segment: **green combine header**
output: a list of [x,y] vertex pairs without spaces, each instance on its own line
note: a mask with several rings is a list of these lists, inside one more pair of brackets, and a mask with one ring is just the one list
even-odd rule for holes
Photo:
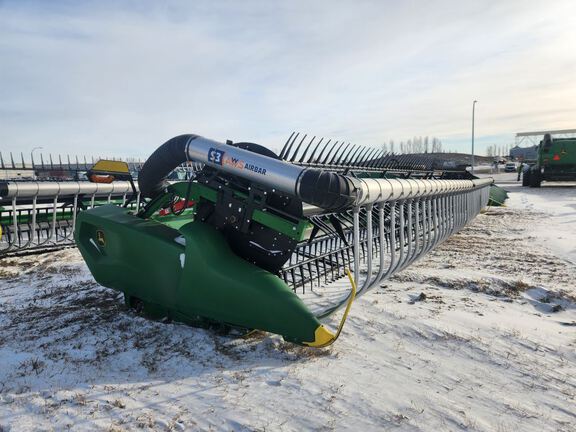
[[[331,344],[339,334],[356,293],[361,295],[423,255],[471,220],[487,202],[491,180],[468,180],[443,178],[444,173],[431,171],[412,160],[404,169],[397,158],[372,149],[324,142],[303,144],[291,136],[279,156],[261,145],[250,143],[222,143],[194,135],[183,135],[171,139],[156,150],[144,165],[138,179],[141,206],[139,210],[111,204],[80,212],[76,221],[75,240],[87,264],[98,283],[124,293],[127,305],[152,318],[168,318],[197,326],[233,330],[244,333],[257,329],[282,335],[285,340],[306,346],[321,347]],[[93,167],[90,177],[93,181],[131,180],[126,166],[102,162]],[[165,177],[175,168],[191,160],[205,165],[188,181],[168,183]],[[342,308],[346,308],[337,331],[328,328],[322,321]]]

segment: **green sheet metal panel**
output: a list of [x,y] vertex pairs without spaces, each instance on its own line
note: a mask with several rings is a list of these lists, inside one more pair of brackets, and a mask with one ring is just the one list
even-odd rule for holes
[[79,248],[97,282],[101,284],[142,300],[148,309],[177,320],[193,323],[203,318],[250,329],[259,329],[279,334],[287,340],[298,343],[313,342],[320,323],[290,288],[278,277],[244,260],[233,253],[220,233],[211,226],[197,221],[188,223],[177,230],[154,220],[135,217],[126,209],[111,205],[82,212],[78,217],[75,237]]
[[508,197],[508,192],[504,189],[493,184],[490,188],[490,195],[488,205],[491,206],[502,206]]

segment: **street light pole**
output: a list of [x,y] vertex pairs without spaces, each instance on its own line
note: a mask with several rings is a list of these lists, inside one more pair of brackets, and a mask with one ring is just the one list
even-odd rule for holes
[[33,169],[34,173],[33,176],[35,180],[36,178],[36,176],[34,168],[33,152],[36,150],[37,150],[44,148],[40,146],[32,148],[32,149],[30,153],[31,157],[32,171]]
[[474,157],[474,131],[475,111],[475,106],[477,102],[477,100],[473,100],[472,115],[472,138],[471,142],[472,146],[471,163],[471,173],[474,174],[474,162],[475,164]]

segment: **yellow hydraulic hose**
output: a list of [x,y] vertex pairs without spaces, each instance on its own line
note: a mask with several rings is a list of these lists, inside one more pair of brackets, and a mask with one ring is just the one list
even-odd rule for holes
[[[356,293],[357,289],[354,279],[350,270],[346,269],[347,274],[350,281],[352,290],[347,304],[336,334],[331,336],[326,342],[319,342],[323,337],[317,337],[315,342],[310,343],[306,343],[306,345],[317,348],[323,348],[331,345],[337,340],[340,335],[343,328],[352,304],[355,298]],[[325,336],[330,333],[321,325],[317,330],[317,334]]]

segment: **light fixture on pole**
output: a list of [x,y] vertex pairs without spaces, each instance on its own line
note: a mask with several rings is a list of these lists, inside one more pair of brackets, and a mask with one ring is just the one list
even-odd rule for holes
[[32,168],[34,165],[33,156],[33,152],[36,150],[43,149],[43,147],[40,146],[32,148],[31,153],[30,151],[31,158]]
[[39,146],[32,148],[32,149],[30,153],[31,157],[31,163],[33,172],[34,170],[33,178],[36,179],[36,174],[34,168],[33,152],[36,150],[39,150],[43,148],[44,147]]
[[474,157],[474,131],[475,111],[475,106],[477,102],[477,100],[473,100],[472,115],[472,138],[471,142],[472,146],[471,151],[471,173],[474,174],[474,162],[475,164]]

